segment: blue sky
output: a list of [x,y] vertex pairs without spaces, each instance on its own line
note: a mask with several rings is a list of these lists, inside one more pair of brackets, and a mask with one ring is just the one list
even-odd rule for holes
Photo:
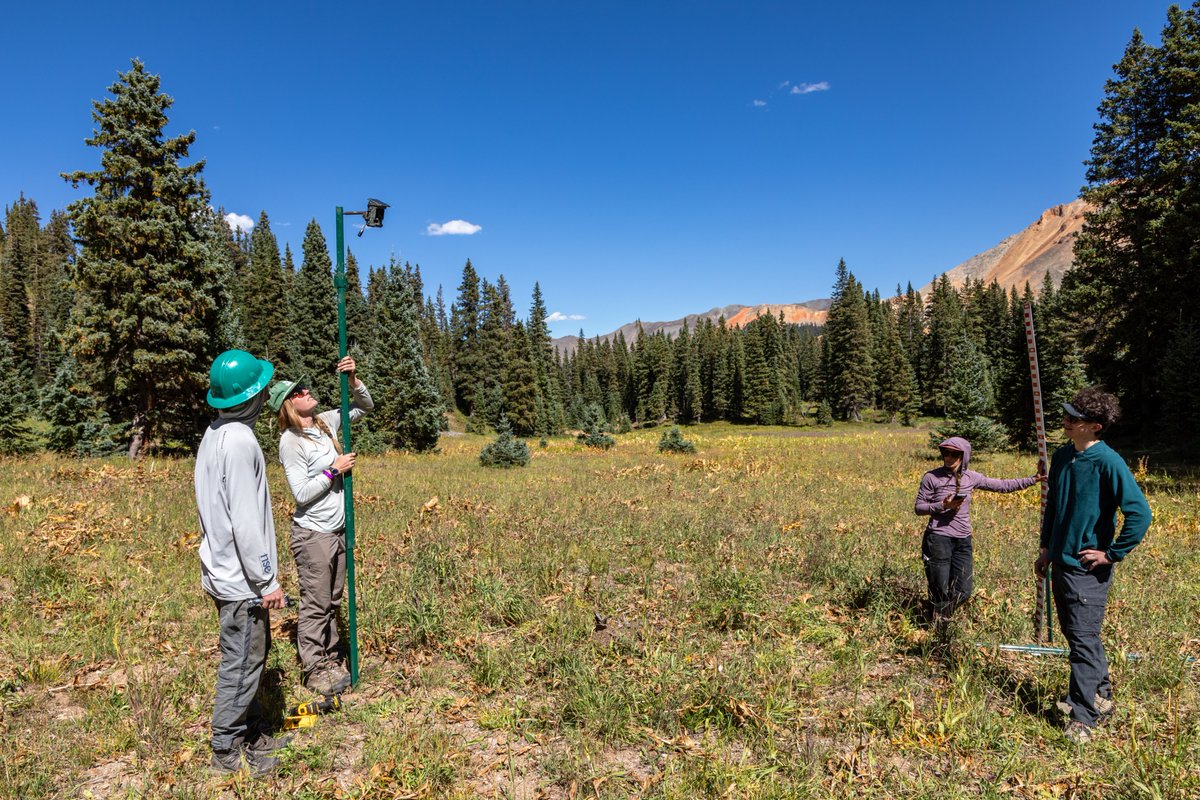
[[82,143],[92,133],[91,104],[137,56],[175,99],[169,134],[194,129],[214,204],[254,220],[265,208],[277,236],[297,253],[307,221],[317,217],[332,245],[334,207],[361,208],[369,195],[391,203],[384,228],[347,240],[362,264],[385,264],[391,256],[421,265],[429,292],[441,284],[450,303],[468,257],[485,277],[506,276],[522,316],[537,280],[555,317],[553,333],[605,333],[632,319],[669,320],[720,305],[795,302],[828,296],[839,257],[864,283],[885,293],[910,280],[916,286],[1028,225],[1046,208],[1076,197],[1103,87],[1136,26],[1157,43],[1169,3],[1129,0],[891,3],[701,2],[224,3],[21,3],[5,12],[6,120],[0,128],[0,203],[9,204],[23,191],[45,215],[82,195],[58,177],[59,172],[97,166],[99,154]]

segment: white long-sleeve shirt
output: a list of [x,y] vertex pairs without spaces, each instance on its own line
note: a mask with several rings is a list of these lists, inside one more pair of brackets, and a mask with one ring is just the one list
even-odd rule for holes
[[253,425],[262,406],[261,397],[241,414],[224,413],[205,432],[197,453],[194,480],[202,534],[199,550],[201,565],[201,585],[208,594],[220,600],[244,600],[269,594],[278,589],[276,536],[263,454],[254,434]]
[[[280,438],[279,455],[290,489],[298,505],[292,519],[298,526],[331,534],[345,527],[345,515],[342,476],[331,480],[323,474],[338,456],[333,439],[316,426],[299,430],[285,430]],[[352,391],[350,418],[352,422],[360,418],[375,406],[365,385],[362,381]],[[334,437],[338,436],[341,418],[339,408],[319,413],[318,418],[325,422]]]

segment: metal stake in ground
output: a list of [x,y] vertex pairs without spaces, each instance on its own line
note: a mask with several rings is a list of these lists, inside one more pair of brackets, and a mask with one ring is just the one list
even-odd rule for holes
[[[1039,461],[1039,469],[1048,469],[1048,455],[1038,359],[1031,304],[1025,303],[1023,309],[1030,368]],[[1053,641],[1051,599],[1049,569],[1043,579],[1038,579],[1036,585],[1037,604],[1033,617],[1036,641]],[[1041,485],[1041,497],[1039,519],[1039,536],[1045,512],[1049,487],[1047,482],[1043,481]],[[1045,639],[1041,638],[1044,625]]]
[[[365,224],[359,232],[359,237],[367,227],[382,227],[384,213],[389,204],[369,198],[367,210],[345,212],[341,206],[336,207],[336,229],[337,263],[334,281],[337,294],[339,349],[339,359],[347,357],[348,351],[345,296],[347,284],[345,272],[344,215],[363,216]],[[351,471],[343,474],[343,491],[345,510],[345,530],[346,572],[348,591],[348,631],[350,642],[350,668],[351,684],[357,686],[359,678],[359,657],[357,632],[356,591],[354,560],[355,538],[353,495],[353,476]],[[349,376],[344,372],[339,374],[341,399],[340,412],[343,452],[352,452],[349,398]]]

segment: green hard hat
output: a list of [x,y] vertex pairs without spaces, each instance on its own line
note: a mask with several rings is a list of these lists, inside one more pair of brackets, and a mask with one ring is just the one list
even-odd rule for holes
[[207,401],[210,406],[219,409],[228,409],[250,400],[266,387],[274,373],[274,366],[268,361],[256,358],[248,352],[241,350],[226,350],[215,359],[210,370],[210,388],[207,394]]
[[290,381],[278,381],[273,384],[269,392],[267,403],[268,407],[273,411],[278,413],[283,403],[292,393],[297,387],[298,389],[309,385],[306,379]]

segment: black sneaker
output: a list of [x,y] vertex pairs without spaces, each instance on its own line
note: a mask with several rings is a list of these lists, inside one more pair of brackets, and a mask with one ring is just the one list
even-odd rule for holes
[[254,739],[250,741],[245,745],[245,749],[249,750],[261,755],[265,755],[273,753],[289,746],[293,738],[290,734],[278,737],[274,737],[264,732],[259,732]]
[[246,769],[252,777],[260,777],[269,773],[279,766],[279,758],[254,751],[244,747],[240,747],[229,751],[214,751],[210,763],[210,770],[217,773],[224,774],[237,772]]

